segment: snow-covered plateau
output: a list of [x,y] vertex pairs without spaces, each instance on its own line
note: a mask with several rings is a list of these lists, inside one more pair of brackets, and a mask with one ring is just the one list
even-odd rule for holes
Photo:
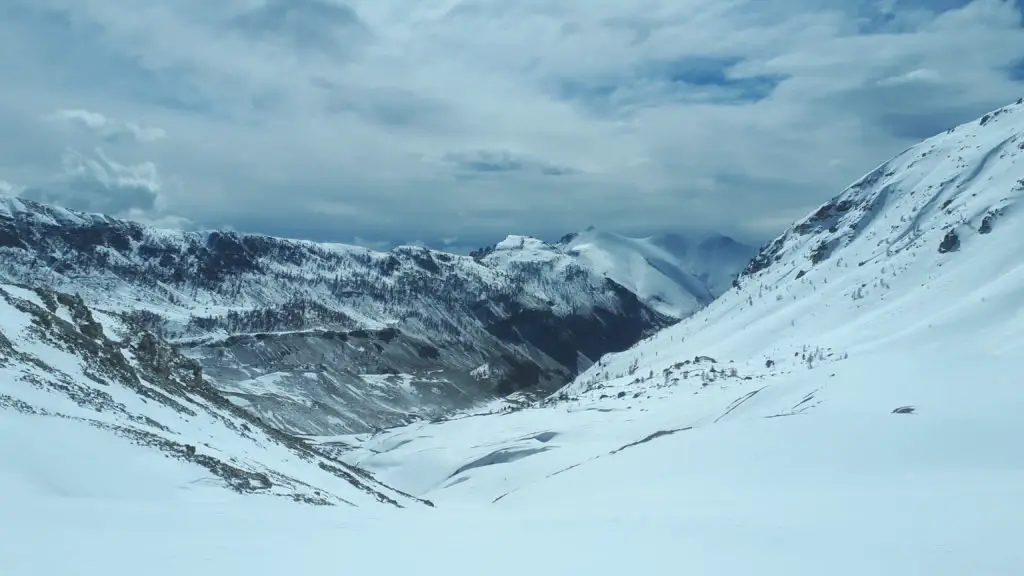
[[[606,354],[563,388],[540,400],[515,395],[447,417],[374,432],[272,438],[263,429],[249,442],[227,423],[254,422],[248,412],[216,408],[218,391],[187,381],[186,363],[170,349],[154,354],[97,338],[99,355],[119,353],[144,388],[157,388],[196,413],[182,415],[98,368],[110,363],[64,349],[54,330],[83,335],[117,332],[113,317],[101,312],[86,323],[81,300],[53,306],[37,293],[6,285],[0,350],[7,375],[1,379],[0,446],[0,574],[164,575],[368,572],[387,574],[944,575],[1015,575],[1024,573],[1024,418],[1024,105],[1020,101],[906,149],[767,244],[726,292],[698,312],[618,353]],[[91,425],[84,418],[101,419],[191,445],[242,470],[274,470],[274,493],[261,485],[239,490],[187,454],[155,450]],[[99,409],[61,389],[73,383],[84,391],[104,391],[130,409]],[[154,357],[171,359],[173,386],[152,369]],[[319,494],[337,506],[313,506],[294,494]],[[39,329],[40,314],[58,328]],[[330,470],[347,471],[359,486]]]

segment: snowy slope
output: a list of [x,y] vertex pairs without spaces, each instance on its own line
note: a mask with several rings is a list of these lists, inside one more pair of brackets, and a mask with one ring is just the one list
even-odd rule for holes
[[644,301],[660,312],[679,318],[688,316],[729,289],[734,279],[746,266],[757,251],[722,235],[688,238],[681,235],[661,235],[644,238],[632,238],[601,231],[591,227],[579,233],[566,236],[559,244],[568,254],[635,293]]
[[0,492],[19,497],[173,501],[228,500],[232,494],[268,497],[275,496],[306,503],[367,505],[382,502],[405,506],[421,504],[375,481],[364,472],[309,449],[301,442],[270,428],[234,406],[203,379],[201,368],[148,333],[136,338],[136,332],[112,316],[91,310],[77,297],[42,290],[34,291],[11,285],[0,285],[0,463]]
[[[763,248],[738,280],[740,288],[729,292],[690,320],[664,331],[577,380],[574,389],[639,358],[656,370],[663,369],[676,352],[736,358],[755,356],[785,365],[805,347],[828,348],[853,355],[863,350],[888,349],[901,342],[945,339],[986,340],[1018,319],[1024,237],[1020,203],[1024,193],[1024,105],[1014,104],[913,146],[864,177]],[[999,336],[991,341],[996,350],[1012,345]],[[654,363],[652,354],[666,357]]]
[[[1024,532],[1024,455],[1017,446],[1024,433],[1024,385],[1024,212],[1024,105],[1017,103],[926,141],[890,160],[767,245],[732,290],[696,314],[623,352],[607,356],[547,402],[524,409],[503,405],[442,423],[414,425],[373,436],[340,439],[353,447],[345,457],[376,472],[385,481],[436,501],[441,508],[475,506],[528,517],[579,515],[579,532],[613,547],[587,530],[606,522],[620,535],[637,529],[638,538],[622,545],[632,559],[651,553],[671,566],[644,573],[751,574],[1016,574],[1024,571],[1024,557],[1014,535]],[[663,533],[682,534],[668,545],[657,537]]]
[[[765,247],[733,289],[696,314],[621,353],[608,355],[549,400],[551,407],[535,410],[538,417],[564,427],[569,419],[580,418],[584,429],[613,417],[600,414],[637,411],[622,424],[635,438],[664,429],[707,425],[721,419],[802,414],[801,422],[828,421],[833,413],[870,420],[904,406],[914,405],[920,419],[935,418],[936,434],[949,421],[984,423],[993,430],[1021,428],[1016,414],[1024,407],[1024,388],[1017,382],[1024,369],[1024,215],[1017,207],[1024,196],[1024,105],[1016,104],[921,143],[878,168]],[[503,443],[513,436],[524,446],[552,447],[532,436],[551,431],[557,439],[568,432],[535,424],[510,432],[492,418],[513,420],[513,416],[473,416],[446,425],[464,427],[453,435],[475,438],[480,457],[497,445],[479,441],[492,425]],[[387,449],[387,442],[413,432],[395,431],[366,444],[378,453],[369,458],[412,462],[419,453],[435,464],[436,456],[415,442],[402,446],[403,454]],[[428,493],[444,485],[431,473],[416,471],[416,492]],[[450,467],[441,465],[446,475],[473,458],[458,454]],[[627,438],[630,434],[598,444],[600,452]],[[956,250],[947,250],[952,231],[957,236]],[[615,434],[603,425],[594,436]],[[668,420],[659,424],[654,414],[662,413]],[[821,256],[822,245],[830,246],[828,256]],[[586,416],[563,416],[562,412],[590,414]]]
[[[643,395],[618,399],[614,387],[546,407],[411,426],[379,434],[348,455],[374,468],[377,476],[431,496],[437,507],[426,511],[357,510],[341,514],[251,503],[210,503],[170,506],[160,501],[0,499],[0,514],[18,523],[0,523],[0,572],[16,574],[130,575],[143,563],[152,576],[314,573],[342,563],[346,570],[389,574],[612,575],[893,575],[1019,574],[1024,565],[1018,537],[1024,527],[1024,465],[1016,445],[1024,430],[1017,415],[1022,406],[1013,355],[976,357],[971,349],[928,366],[908,366],[900,354],[924,355],[927,347],[851,358],[847,361],[784,375],[752,370],[702,386],[699,376],[668,387],[632,387]],[[892,414],[908,399],[917,403],[917,414]],[[751,390],[772,387],[741,403]],[[826,380],[829,387],[803,403]],[[980,391],[963,383],[985,381]],[[769,417],[800,410],[801,416]]]
[[210,381],[239,405],[286,431],[319,434],[365,431],[431,417],[522,389],[549,394],[606,352],[622,350],[671,321],[641,302],[636,295],[570,258],[554,264],[539,261],[502,264],[412,246],[380,253],[357,247],[221,232],[189,233],[155,229],[131,222],[0,196],[0,280],[80,294],[90,306],[133,321],[172,342],[202,364]]

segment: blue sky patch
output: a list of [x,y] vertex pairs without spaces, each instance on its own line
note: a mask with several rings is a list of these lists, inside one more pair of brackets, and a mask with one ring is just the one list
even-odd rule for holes
[[620,114],[639,108],[692,103],[706,103],[736,105],[754,103],[769,97],[785,77],[769,75],[741,76],[730,73],[732,69],[741,62],[741,58],[704,55],[689,55],[669,60],[653,60],[645,62],[631,70],[598,78],[562,79],[556,83],[556,94],[563,99],[576,101],[593,112],[609,115]]

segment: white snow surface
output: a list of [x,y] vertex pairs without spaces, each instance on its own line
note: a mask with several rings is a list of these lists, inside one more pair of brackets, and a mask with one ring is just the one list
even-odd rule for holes
[[641,238],[633,238],[598,230],[590,227],[562,244],[568,252],[587,267],[597,271],[628,289],[661,313],[678,318],[686,317],[729,289],[734,278],[742,271],[756,251],[722,235],[688,238],[681,235],[664,235]]
[[[392,486],[432,500],[438,507],[394,510],[381,506],[321,509],[265,500],[154,497],[140,503],[127,496],[77,490],[70,496],[40,486],[61,480],[59,471],[21,463],[35,454],[11,438],[44,438],[53,431],[22,429],[2,411],[0,495],[0,531],[0,574],[263,574],[373,571],[380,574],[793,575],[1015,575],[1024,573],[1024,450],[1024,384],[1024,216],[1018,208],[1024,193],[1024,106],[1017,104],[924,142],[892,160],[775,240],[737,287],[691,317],[623,353],[607,356],[544,404],[509,412],[502,403],[445,422],[417,424],[369,436],[322,439],[358,445],[344,456]],[[114,483],[120,472],[98,465],[89,475]],[[955,250],[938,251],[951,229],[956,231]]]
[[578,265],[609,279],[637,295],[639,299],[660,313],[675,318],[685,318],[710,302],[729,288],[733,280],[747,264],[757,250],[719,234],[686,236],[674,234],[634,238],[590,228],[570,235],[553,244],[527,236],[511,235],[495,245],[493,251],[485,256],[484,261],[503,269],[527,265],[546,265],[558,270],[566,270]]
[[[242,497],[231,490],[228,480],[203,463],[235,470],[234,477],[249,476],[255,482],[270,481],[271,485],[250,490],[250,500],[306,498],[336,505],[376,505],[379,501],[373,490],[404,505],[421,505],[370,480],[360,481],[367,491],[322,467],[340,464],[314,454],[301,453],[239,413],[213,400],[210,391],[149,381],[131,344],[118,339],[127,330],[112,316],[94,312],[104,335],[102,340],[76,328],[63,302],[51,313],[38,293],[15,286],[0,285],[0,502],[18,503],[53,500],[154,501],[173,506],[178,502],[237,500]],[[122,357],[128,378],[112,363],[102,360],[105,356]],[[186,445],[195,447],[195,458],[184,457]],[[65,331],[49,328],[61,321],[67,322]],[[0,513],[5,522],[22,515]],[[21,574],[26,572],[0,569],[0,574]]]

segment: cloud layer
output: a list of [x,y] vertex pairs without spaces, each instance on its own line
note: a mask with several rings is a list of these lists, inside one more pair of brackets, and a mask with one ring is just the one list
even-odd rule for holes
[[542,0],[153,0],[127,7],[111,0],[8,0],[0,13],[0,68],[6,75],[0,103],[0,181],[37,199],[167,223],[181,222],[319,239],[371,243],[423,240],[441,245],[490,241],[512,232],[554,237],[589,224],[633,234],[707,227],[763,240],[901,148],[1024,95],[1024,0],[591,0],[585,3]]

